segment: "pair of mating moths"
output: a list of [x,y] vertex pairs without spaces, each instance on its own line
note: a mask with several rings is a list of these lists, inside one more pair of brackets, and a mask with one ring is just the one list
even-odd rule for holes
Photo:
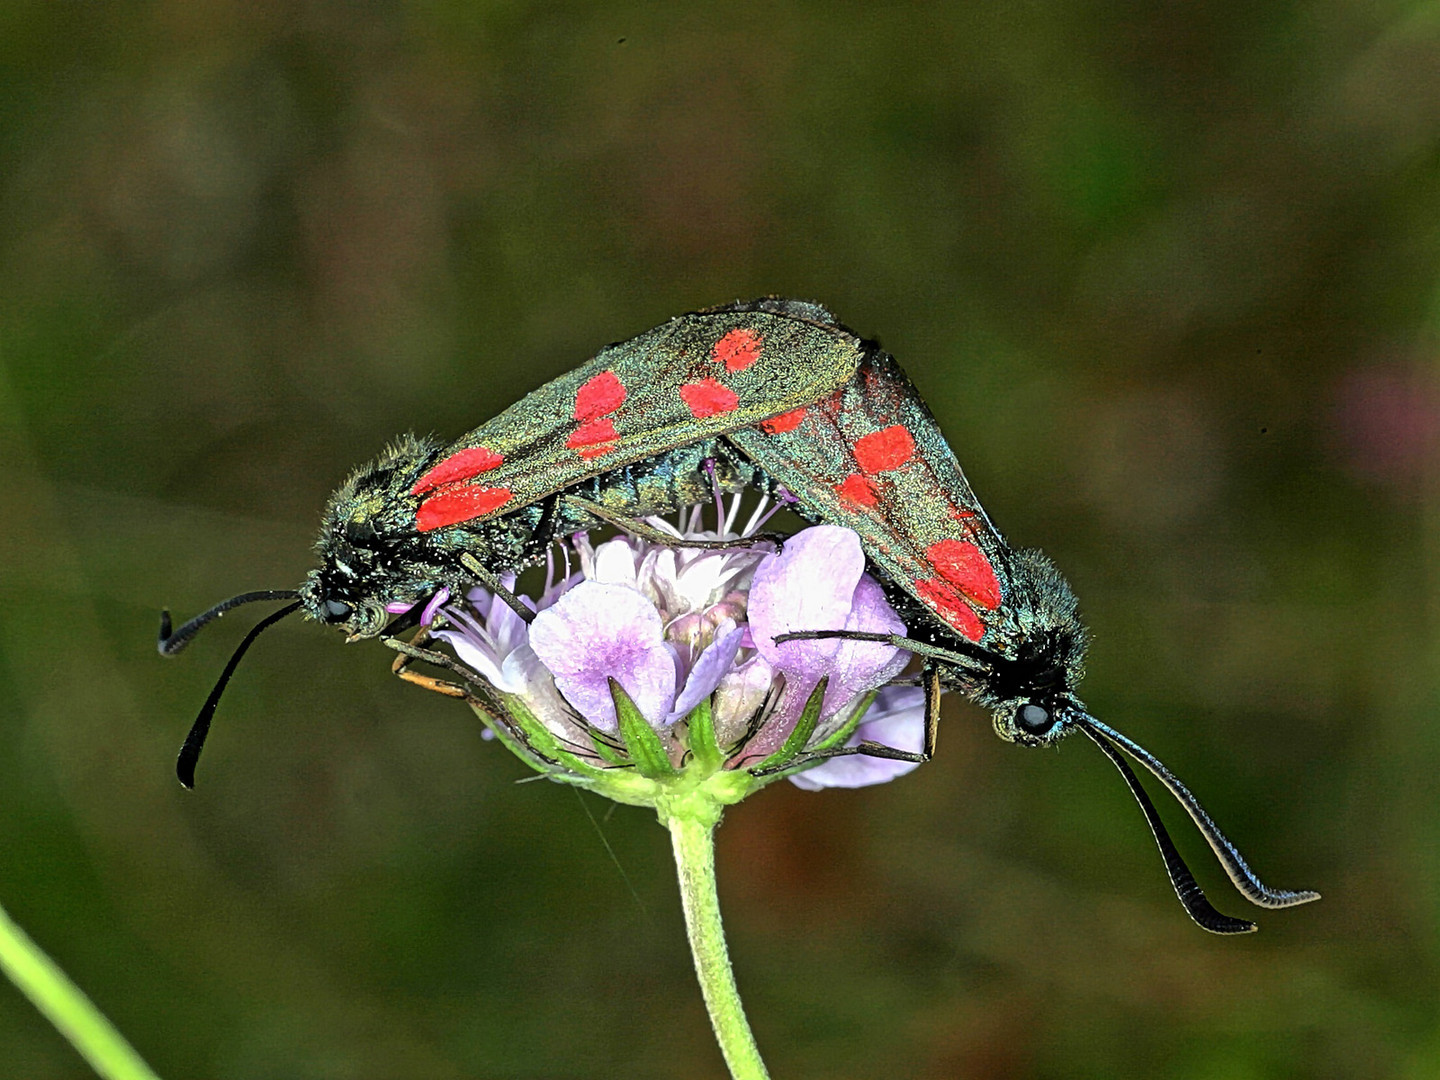
[[358,639],[393,633],[414,621],[390,618],[445,588],[457,593],[477,583],[495,591],[527,619],[531,614],[497,580],[542,558],[552,542],[581,529],[608,524],[644,531],[638,519],[706,501],[714,490],[754,489],[786,501],[805,518],[851,528],[860,536],[871,567],[910,630],[905,639],[873,634],[919,656],[926,699],[925,747],[918,755],[870,743],[843,752],[925,761],[934,750],[941,690],[956,689],[991,711],[998,736],[1026,746],[1047,746],[1074,729],[1085,733],[1118,768],[1142,808],[1184,909],[1203,929],[1222,934],[1250,932],[1255,924],[1223,915],[1209,904],[1175,847],[1125,755],[1142,764],[1184,807],[1241,893],[1260,907],[1280,908],[1319,898],[1317,893],[1266,888],[1184,785],[1147,750],[1089,715],[1076,695],[1087,640],[1070,587],[1042,552],[1008,547],[975,497],[935,420],[892,357],[847,330],[819,305],[773,298],[682,315],[631,340],[609,346],[587,363],[547,384],[453,444],[408,436],[347,480],[329,501],[317,549],[321,560],[299,590],[272,590],[233,597],[172,632],[167,613],[162,619],[160,651],[177,653],[210,619],[255,599],[292,601],[253,627],[229,661],[182,749],[177,769],[187,788],[220,694],[244,652],[262,630],[297,609]]

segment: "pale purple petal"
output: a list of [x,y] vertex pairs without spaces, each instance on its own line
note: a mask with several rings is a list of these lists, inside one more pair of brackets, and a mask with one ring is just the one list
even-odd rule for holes
[[[520,694],[536,684],[536,671],[548,679],[548,675],[527,645],[529,625],[507,604],[482,587],[474,587],[467,592],[468,606],[453,603],[444,607],[442,613],[450,628],[436,630],[433,636],[450,643],[461,660],[501,691]],[[507,589],[514,586],[514,574],[502,576],[501,582]],[[520,598],[528,606],[534,603],[527,597]]]
[[[477,585],[470,588],[465,594],[470,606],[484,619],[488,619],[496,606],[502,606],[508,609],[508,605],[499,600],[497,596],[484,586]],[[498,580],[502,587],[514,593],[517,576],[513,571],[501,574]],[[533,609],[535,603],[528,597],[523,596],[518,598],[525,604]]]
[[856,533],[836,526],[817,526],[801,531],[787,541],[779,554],[764,557],[755,573],[750,594],[749,613],[752,634],[758,653],[774,666],[788,672],[804,673],[812,687],[840,645],[835,640],[805,640],[776,644],[773,637],[789,632],[844,629],[866,561]]
[[429,626],[432,621],[437,610],[449,601],[451,594],[449,587],[443,587],[433,595],[426,604],[421,615],[420,622],[422,626]]
[[507,692],[518,693],[524,686],[508,684],[502,672],[502,658],[482,639],[460,630],[442,629],[434,632],[432,636],[449,643],[461,662],[497,688]]
[[804,530],[788,541],[780,555],[767,558],[756,572],[750,596],[750,628],[758,652],[786,675],[786,686],[775,712],[750,747],[759,757],[778,749],[798,718],[820,677],[829,675],[830,681],[822,707],[822,717],[828,716],[862,693],[884,684],[903,668],[909,656],[890,645],[834,639],[804,640],[775,645],[774,636],[793,631],[844,630],[902,634],[905,628],[888,604],[879,585],[863,573],[865,561],[857,534],[835,526],[819,526]]
[[580,583],[535,618],[530,627],[530,646],[553,675],[560,691],[587,720],[602,731],[615,731],[618,725],[607,679],[616,678],[650,724],[660,727],[675,701],[676,661],[674,649],[663,640],[661,615],[650,602],[632,588],[589,581]]
[[[903,670],[909,661],[910,654],[891,645],[873,642],[841,640],[831,663],[831,680],[827,690],[823,711],[828,714],[860,694],[868,692],[889,682]],[[903,635],[907,629],[887,600],[880,585],[865,574],[856,586],[852,609],[844,627],[847,631]]]
[[693,607],[679,602],[676,593],[679,571],[679,565],[675,550],[670,548],[651,549],[645,556],[641,569],[646,585],[646,591],[651,593],[659,606],[673,613],[693,611]]
[[622,585],[635,589],[637,580],[635,551],[627,540],[617,537],[601,544],[595,549],[593,566],[588,576],[593,580],[600,583]]
[[[506,685],[499,687],[513,693],[522,693],[535,700],[548,695],[556,698],[559,706],[558,693],[554,689],[553,678],[530,646],[524,643],[504,657],[500,671]],[[546,719],[545,715],[537,711],[542,720]]]
[[416,605],[412,602],[389,602],[384,605],[386,611],[391,614],[398,615],[403,614],[411,610]]
[[738,547],[732,550],[675,552],[667,549],[654,564],[653,585],[663,606],[673,613],[694,612],[705,610],[717,602],[752,570],[766,552]]
[[743,736],[759,710],[763,707],[777,676],[770,664],[757,654],[723,676],[716,689],[712,716],[717,741],[722,748],[732,746]]
[[714,692],[720,681],[731,669],[743,636],[743,629],[729,622],[718,627],[712,643],[701,654],[691,669],[683,688],[666,720],[670,724],[683,718],[702,700]]
[[498,654],[503,657],[527,643],[529,626],[506,604],[501,602],[496,604],[486,622],[486,629],[494,642]]
[[[492,597],[485,621],[485,629],[495,643],[497,651],[502,657],[525,643],[528,639],[529,625],[510,605],[497,597]],[[521,597],[522,603],[533,610],[533,601],[528,597]],[[506,588],[513,588],[513,581],[507,583],[502,581]]]
[[[889,687],[880,691],[870,709],[846,745],[853,746],[865,741],[917,753],[922,750],[924,741],[924,694],[918,687]],[[856,755],[829,759],[821,764],[789,778],[796,786],[809,790],[837,787],[853,788],[888,782],[915,769],[918,763]]]

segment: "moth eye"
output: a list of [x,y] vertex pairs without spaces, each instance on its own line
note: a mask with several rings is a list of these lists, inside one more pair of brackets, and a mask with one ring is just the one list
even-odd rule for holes
[[327,598],[322,605],[325,618],[329,621],[339,622],[348,619],[354,612],[353,606],[345,602]]
[[1050,710],[1044,707],[1030,702],[1016,711],[1016,723],[1026,733],[1037,736],[1041,736],[1047,733],[1055,724],[1055,720]]
[[373,524],[368,521],[361,522],[349,521],[345,527],[345,537],[351,544],[366,547],[373,547],[379,539],[379,535]]

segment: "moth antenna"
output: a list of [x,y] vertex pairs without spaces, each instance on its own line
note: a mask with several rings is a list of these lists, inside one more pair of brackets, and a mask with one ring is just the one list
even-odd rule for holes
[[[247,650],[260,633],[302,607],[302,601],[297,600],[264,618],[249,631],[232,654],[186,737],[177,757],[176,770],[181,784],[188,789],[193,789],[195,769],[213,717],[224,689]],[[225,605],[220,605],[200,618],[214,618]],[[268,598],[259,594],[250,594],[253,599]],[[236,602],[244,602],[239,597]],[[288,596],[298,595],[292,592]]]
[[210,609],[184,623],[179,629],[172,632],[171,616],[168,609],[162,611],[157,646],[159,653],[163,656],[172,656],[183,650],[201,629],[233,608],[253,602],[276,600],[297,600],[300,594],[294,590],[263,590],[240,594],[219,603]]
[[1184,808],[1205,839],[1237,889],[1252,903],[1262,908],[1277,909],[1314,901],[1320,898],[1320,893],[1310,890],[1273,890],[1262,883],[1235,846],[1221,831],[1188,788],[1157,758],[1144,748],[1119,732],[1086,715],[1080,722],[1087,731],[1101,734],[1140,763],[1159,780]]
[[1254,932],[1257,928],[1255,923],[1225,915],[1211,905],[1177,850],[1152,802],[1134,772],[1119,751],[1098,732],[1083,722],[1081,728],[1100,748],[1119,770],[1140,806],[1158,846],[1174,891],[1188,915],[1202,928],[1216,934],[1238,934]]

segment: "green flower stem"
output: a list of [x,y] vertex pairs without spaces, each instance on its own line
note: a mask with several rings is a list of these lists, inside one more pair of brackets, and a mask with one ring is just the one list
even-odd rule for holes
[[0,968],[91,1065],[99,1075],[107,1080],[156,1080],[155,1074],[88,998],[0,907]]
[[666,816],[673,845],[689,941],[700,985],[718,1042],[734,1080],[768,1080],[768,1074],[748,1025],[735,983],[723,931],[716,887],[713,835],[716,814],[692,815],[677,807]]

